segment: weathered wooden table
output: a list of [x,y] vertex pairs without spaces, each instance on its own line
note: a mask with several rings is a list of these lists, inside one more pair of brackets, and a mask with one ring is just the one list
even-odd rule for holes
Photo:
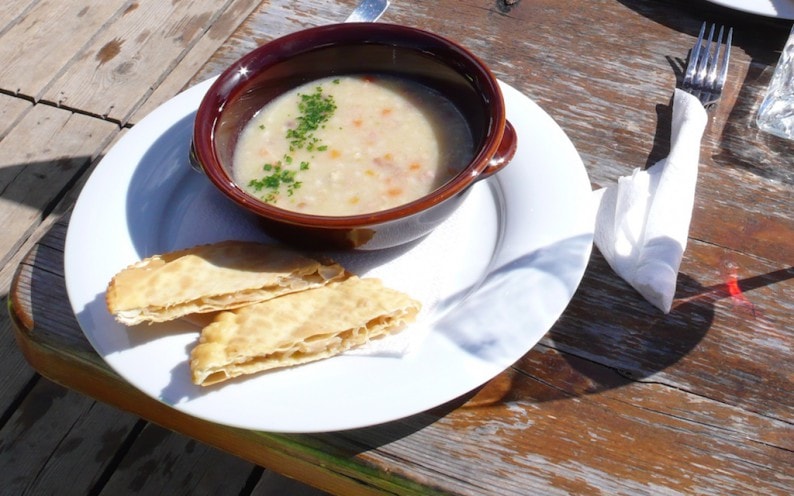
[[[242,53],[268,40],[301,28],[343,20],[355,3],[228,1],[216,10],[217,2],[100,2],[85,8],[82,2],[7,1],[0,26],[0,108],[2,223],[0,247],[14,333],[27,362],[46,378],[134,415],[321,489],[340,494],[791,494],[794,490],[794,171],[794,143],[759,132],[753,119],[792,22],[737,12],[703,1],[604,0],[395,2],[380,21],[421,27],[459,41],[484,59],[500,79],[523,91],[555,119],[579,150],[594,188],[665,157],[669,143],[670,97],[703,20],[733,26],[736,34],[727,87],[704,135],[693,219],[672,313],[663,316],[616,276],[595,249],[580,288],[564,314],[539,343],[511,367],[476,391],[429,411],[390,423],[349,431],[307,435],[289,435],[241,430],[194,419],[142,394],[109,369],[83,336],[68,303],[63,280],[63,245],[70,209],[91,166],[126,128],[179,91],[216,74]],[[45,422],[24,413],[41,401],[65,408],[59,398],[68,393],[34,381],[17,363],[4,366],[6,409],[3,419],[0,473],[31,458],[44,433],[60,437],[33,483],[17,469],[13,480],[0,479],[14,493],[54,485],[46,477],[67,481],[75,494],[106,491],[151,493],[155,478],[142,463],[119,481],[112,476],[126,453],[149,450],[159,441],[129,414],[109,415],[101,404],[56,412],[34,409]],[[173,472],[158,472],[168,492],[254,493],[251,471],[225,458],[199,474],[180,467],[180,456],[163,457]],[[74,462],[93,456],[92,470],[79,472]],[[67,417],[71,426],[59,426],[58,419]]]

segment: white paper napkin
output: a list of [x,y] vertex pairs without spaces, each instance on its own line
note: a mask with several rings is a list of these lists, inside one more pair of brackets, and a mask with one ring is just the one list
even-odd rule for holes
[[669,313],[674,295],[679,267],[687,242],[696,186],[701,138],[707,122],[707,115],[699,99],[677,88],[674,93],[670,152],[667,158],[661,160],[646,170],[635,169],[631,175],[619,178],[617,184],[594,191],[597,211],[594,242],[614,271],[653,304],[665,313]]

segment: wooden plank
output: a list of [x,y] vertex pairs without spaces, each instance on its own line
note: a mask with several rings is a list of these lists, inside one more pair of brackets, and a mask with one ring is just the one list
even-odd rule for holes
[[[7,494],[88,494],[112,458],[112,454],[124,443],[125,439],[137,421],[135,417],[100,404],[89,398],[65,389],[46,380],[40,380],[15,411],[0,431],[0,471],[3,475],[3,492]],[[36,467],[35,477],[31,477],[31,467]]]
[[42,215],[47,213],[64,190],[86,167],[119,128],[115,124],[45,105],[35,105],[0,143],[0,220],[0,225],[4,226],[3,235],[0,239],[0,266],[3,266],[41,222]]
[[[10,411],[14,403],[24,396],[24,392],[36,375],[34,370],[26,363],[13,338],[10,319],[7,312],[1,312],[0,317],[0,372],[4,378],[0,383],[0,411]],[[32,108],[32,103],[23,99],[6,95],[0,93],[0,149],[7,145],[2,140],[5,136]],[[20,258],[15,260],[12,255],[4,263],[0,263],[0,298],[5,302],[14,272]],[[0,237],[0,242],[9,245],[14,244],[16,233],[6,231],[5,226]],[[0,175],[3,175],[4,168],[0,168]],[[0,199],[4,198],[4,193],[0,193]]]
[[705,157],[701,160],[695,206],[690,231],[691,236],[703,241],[718,244],[729,249],[777,261],[784,265],[794,266],[794,250],[792,246],[794,238],[794,199],[791,192],[791,183],[780,182],[760,176],[752,171],[741,168],[728,168]]
[[[19,308],[36,308],[36,312],[12,312],[12,317],[17,319],[16,324],[25,326],[59,329],[64,331],[70,328],[71,332],[58,332],[52,335],[55,345],[70,349],[82,355],[90,355],[94,350],[83,334],[69,303],[64,280],[63,254],[68,222],[68,218],[64,217],[45,235],[25,257],[18,267],[18,273],[13,282],[9,295],[10,305]],[[51,287],[59,296],[52,298],[37,290],[44,287]],[[31,258],[39,261],[35,267],[30,264]]]
[[[4,376],[0,384],[0,411],[10,413],[21,398],[23,398],[27,389],[36,376],[35,372],[25,360],[16,344],[8,312],[3,311],[0,315],[0,372]],[[3,290],[0,295],[4,304],[7,300],[7,290]]]
[[10,96],[4,94],[0,94],[0,141],[6,134],[28,110],[32,107],[32,103],[24,99]]
[[[278,0],[267,2],[261,2],[254,10],[244,2],[236,2],[210,30],[200,44],[196,46],[174,70],[146,103],[136,113],[130,122],[136,122],[179,91],[217,75],[240,56],[266,42],[289,33],[310,27],[337,22],[342,22],[352,11],[357,2],[350,0],[342,2],[327,2],[320,0],[310,0],[302,2],[291,2],[287,0]],[[207,57],[205,51],[210,44],[214,45],[212,58]],[[215,44],[216,38],[223,38],[223,44]],[[235,29],[230,30],[228,25],[234,25]]]
[[109,479],[97,494],[102,495],[114,496],[121,494],[143,494],[194,495],[243,494],[249,477],[256,469],[253,465],[238,458],[216,450],[194,440],[174,433],[156,425],[148,424],[136,439],[134,444],[121,460]]
[[613,272],[598,252],[594,253],[582,283],[567,311],[544,339],[545,344],[620,371],[627,381],[651,380],[780,420],[794,419],[794,396],[781,394],[794,375],[794,365],[788,357],[791,352],[790,321],[794,311],[794,268],[691,239],[681,269],[673,311],[667,315],[661,314]]
[[[518,362],[516,370],[504,373],[486,385],[466,403],[457,402],[402,421],[348,433],[320,436],[343,454],[347,449],[357,453],[357,463],[367,461],[373,469],[388,466],[392,475],[400,475],[401,470],[431,487],[455,494],[744,494],[756,492],[758,480],[765,480],[764,493],[786,495],[793,479],[778,474],[794,459],[790,449],[794,441],[789,423],[757,415],[661,384],[647,384],[625,381],[614,371],[539,345]],[[378,450],[368,451],[364,446],[377,445]]]
[[42,0],[31,7],[18,21],[0,36],[0,88],[38,99],[46,87],[63,69],[104,24],[108,22],[128,1],[118,0],[95,2],[89,5],[82,1],[68,0]]
[[189,84],[195,84],[220,73],[240,56],[267,42],[279,37],[302,29],[344,21],[358,2],[351,0],[340,2],[329,2],[321,0],[309,0],[298,2],[287,0],[274,0],[262,3],[255,13],[248,18],[216,52],[213,56],[198,72]]
[[75,61],[46,91],[42,97],[46,101],[125,123],[131,114],[176,65],[183,56],[205,33],[230,4],[232,0],[227,0],[220,5],[214,0],[198,0],[190,2],[162,2],[158,0],[141,0],[130,5],[121,16],[95,36],[80,52]]
[[0,37],[14,25],[22,19],[32,7],[40,1],[38,0],[6,0],[0,8]]
[[[0,361],[4,381],[0,381],[0,409],[4,410],[12,405],[14,401],[23,396],[26,385],[34,378],[35,373],[24,359],[12,337],[11,323],[7,312],[3,312],[0,316]],[[45,217],[15,253],[11,254],[7,259],[4,266],[0,266],[0,296],[5,298],[19,264],[25,255],[40,241],[41,237],[50,232],[52,227],[74,203],[92,168],[89,168],[64,195],[49,215]],[[63,279],[63,266],[62,261],[42,268]],[[73,321],[74,317],[71,312],[53,317],[61,321]],[[56,259],[62,258],[63,237],[57,239],[60,250]],[[65,230],[57,230],[53,232],[65,236]],[[124,132],[117,133],[117,138],[123,136]]]
[[266,471],[252,490],[249,496],[278,496],[282,495],[295,496],[330,496],[330,494],[303,484],[293,479],[285,477],[273,471]]
[[[88,178],[93,167],[93,164],[65,194],[49,215],[45,217],[16,252],[9,256],[4,266],[0,266],[0,295],[5,297],[11,284],[12,279],[23,257],[40,241],[41,237],[50,232],[51,239],[53,233],[62,235],[56,238],[59,248],[56,260],[61,259],[65,233],[65,229],[59,229],[51,232],[52,226],[60,220],[65,221],[62,216],[74,204],[84,183]],[[3,312],[0,316],[0,360],[4,380],[0,382],[0,407],[3,411],[11,406],[16,399],[23,396],[25,387],[34,378],[35,373],[26,362],[17,345],[12,338],[11,323],[7,312]],[[63,276],[63,262],[57,262],[42,268],[62,280]],[[53,318],[62,322],[74,322],[74,316],[66,305],[61,314],[56,314]],[[124,130],[116,134],[116,140],[124,134]],[[65,287],[60,289],[65,293]],[[1,237],[7,240],[12,238]],[[51,307],[57,308],[58,304]],[[112,146],[114,140],[108,147]]]
[[197,42],[168,74],[166,78],[159,84],[152,94],[135,113],[129,120],[129,124],[134,124],[164,102],[186,88],[201,67],[237,28],[240,24],[259,4],[260,0],[234,0],[223,12],[219,18],[212,25],[204,36]]
[[[0,290],[5,291],[9,287],[16,268],[23,258],[40,241],[41,237],[50,232],[53,225],[60,221],[68,221],[68,215],[78,198],[83,186],[90,176],[91,172],[110,148],[126,134],[126,130],[122,129],[114,135],[110,142],[106,147],[84,172],[77,177],[74,182],[64,193],[58,202],[24,242],[17,251],[8,258],[4,266],[0,267]],[[62,263],[60,266],[47,268],[51,270],[56,270],[62,277]],[[59,240],[61,247],[64,240]]]

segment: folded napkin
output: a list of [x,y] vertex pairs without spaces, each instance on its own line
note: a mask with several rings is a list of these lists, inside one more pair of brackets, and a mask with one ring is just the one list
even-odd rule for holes
[[674,295],[679,267],[686,245],[693,206],[701,140],[707,121],[706,111],[696,97],[676,88],[673,100],[671,147],[669,155],[646,170],[635,169],[631,175],[619,178],[616,184],[594,191],[594,199],[597,209],[594,242],[613,270],[653,304],[665,313],[669,313]]

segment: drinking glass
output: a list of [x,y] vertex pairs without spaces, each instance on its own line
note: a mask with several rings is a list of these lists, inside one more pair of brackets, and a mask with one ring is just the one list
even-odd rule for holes
[[793,26],[774,72],[766,95],[759,109],[757,116],[757,123],[760,129],[783,138],[794,139],[794,26]]

